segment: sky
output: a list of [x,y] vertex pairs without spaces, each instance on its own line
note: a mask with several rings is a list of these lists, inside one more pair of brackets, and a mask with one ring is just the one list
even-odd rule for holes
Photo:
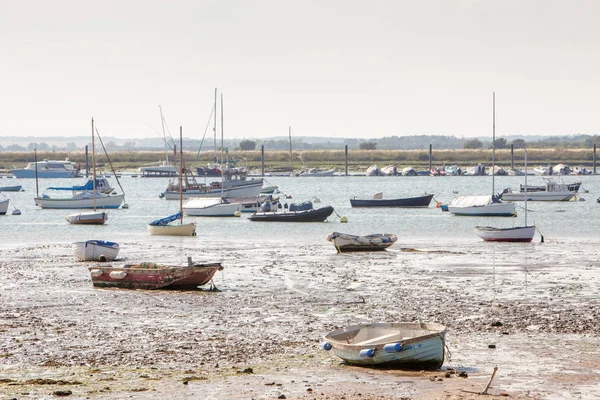
[[223,137],[250,139],[292,135],[349,138],[374,138],[425,134],[470,137],[492,136],[492,95],[496,94],[496,135],[536,135],[600,134],[597,115],[600,108],[600,1],[592,0],[409,0],[171,0],[114,0],[92,1],[70,0],[0,0],[0,82],[0,136],[76,136],[89,134],[92,116],[101,135],[128,139],[160,137],[161,129],[160,104],[170,135],[176,135],[181,125],[184,137],[212,137],[210,117],[214,102],[215,87],[223,97]]

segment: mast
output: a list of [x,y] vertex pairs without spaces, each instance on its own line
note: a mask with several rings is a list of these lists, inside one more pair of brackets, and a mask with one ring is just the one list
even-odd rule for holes
[[179,181],[179,189],[180,221],[180,225],[184,224],[183,223],[182,200],[182,178],[184,166],[183,165],[183,161],[182,140],[182,128],[180,125],[180,160]]
[[36,197],[40,198],[39,197],[39,193],[38,178],[38,172],[37,153],[37,148],[34,148],[34,160],[35,170],[36,188]]
[[289,139],[290,157],[290,176],[293,176],[293,162],[292,147],[291,128],[291,126],[289,126]]
[[527,183],[527,150],[525,149],[525,192],[525,200],[524,204],[525,208],[525,225],[523,226],[527,227]]
[[[213,119],[213,123],[214,145],[214,149],[213,153],[214,163],[217,163],[218,159],[217,158],[217,88],[215,88],[214,108]],[[222,172],[222,166],[221,167],[221,174]],[[222,164],[222,160],[221,163]]]
[[165,129],[164,122],[164,118],[162,113],[162,109],[160,105],[159,104],[159,109],[161,117],[161,123],[163,136],[163,140],[165,147],[165,154],[166,156],[165,165],[168,165],[169,160],[168,157],[167,145]]
[[96,210],[96,196],[97,198],[96,189],[96,167],[95,152],[94,123],[93,116],[91,121],[92,129],[92,156],[93,176],[92,174],[93,180],[93,207],[94,213]]
[[495,92],[493,92],[493,132],[492,153],[492,197],[495,193]]
[[221,94],[221,163],[220,167],[221,173],[221,197],[223,197],[224,183],[224,166],[223,162],[224,142],[223,135],[224,127],[223,123],[224,119],[223,114],[223,94]]

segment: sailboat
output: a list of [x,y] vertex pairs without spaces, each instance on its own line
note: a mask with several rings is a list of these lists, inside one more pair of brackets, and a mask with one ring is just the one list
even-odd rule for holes
[[[499,228],[487,226],[476,226],[474,229],[476,234],[485,241],[512,242],[531,242],[535,233],[535,225],[527,226],[527,172],[525,175],[525,201],[524,205],[525,209],[525,220],[524,226],[508,228]],[[527,152],[525,149],[525,171],[527,171]]]
[[501,202],[499,196],[494,193],[495,161],[495,91],[493,97],[493,126],[492,159],[492,194],[481,196],[456,196],[448,206],[448,211],[454,215],[473,216],[497,216],[512,217],[516,216],[515,203],[507,203]]
[[[153,235],[187,236],[196,236],[196,224],[194,223],[183,224],[182,199],[182,176],[184,169],[183,161],[182,138],[182,127],[180,127],[180,158],[179,179],[180,201],[180,209],[177,213],[167,217],[150,222],[147,226],[149,233]],[[179,220],[179,224],[171,224],[169,223]]]
[[[242,204],[232,199],[225,198],[224,179],[223,173],[221,176],[221,184],[219,197],[205,198],[207,197],[192,197],[188,199],[182,208],[186,215],[194,216],[221,217],[227,217],[240,216],[241,212]],[[221,93],[221,160],[223,160],[224,143],[223,142],[223,96]],[[215,90],[215,113],[216,115],[217,98],[217,94]],[[216,117],[214,129],[216,133]],[[255,193],[253,197],[257,197],[259,193]],[[262,180],[259,185],[262,187]]]

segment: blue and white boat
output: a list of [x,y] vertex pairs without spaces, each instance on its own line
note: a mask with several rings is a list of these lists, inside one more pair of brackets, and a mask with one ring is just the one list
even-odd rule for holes
[[44,178],[73,178],[81,176],[77,165],[67,159],[63,160],[46,160],[29,163],[25,168],[19,169],[12,169],[11,172],[16,178],[36,178],[36,166],[37,168],[37,177],[41,179]]
[[446,326],[434,323],[400,323],[375,323],[351,326],[347,328],[333,331],[324,337],[325,341],[322,345],[323,350],[329,350],[349,364],[363,366],[372,366],[405,369],[439,369],[443,364],[445,356],[445,338]]
[[118,255],[120,248],[119,244],[114,242],[99,240],[89,240],[81,242],[76,242],[72,243],[72,250],[75,257],[82,261],[98,261],[102,262],[114,260]]

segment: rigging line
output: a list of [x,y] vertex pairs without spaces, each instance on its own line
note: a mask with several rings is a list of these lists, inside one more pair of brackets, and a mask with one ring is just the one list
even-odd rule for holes
[[201,141],[199,148],[197,152],[196,159],[195,161],[198,162],[200,152],[208,129],[215,110],[215,109],[216,108],[212,107],[210,115],[205,128],[204,134]]
[[97,129],[97,127],[95,127],[96,134],[98,137],[102,146],[112,171],[123,194],[125,196],[125,192],[120,182],[112,163],[110,158],[107,152],[103,142],[99,133]]
[[[164,143],[172,152],[173,148],[168,142],[164,136],[155,128],[149,124],[147,123],[146,125],[155,131],[159,137],[163,140]],[[171,139],[172,141],[172,138]]]

